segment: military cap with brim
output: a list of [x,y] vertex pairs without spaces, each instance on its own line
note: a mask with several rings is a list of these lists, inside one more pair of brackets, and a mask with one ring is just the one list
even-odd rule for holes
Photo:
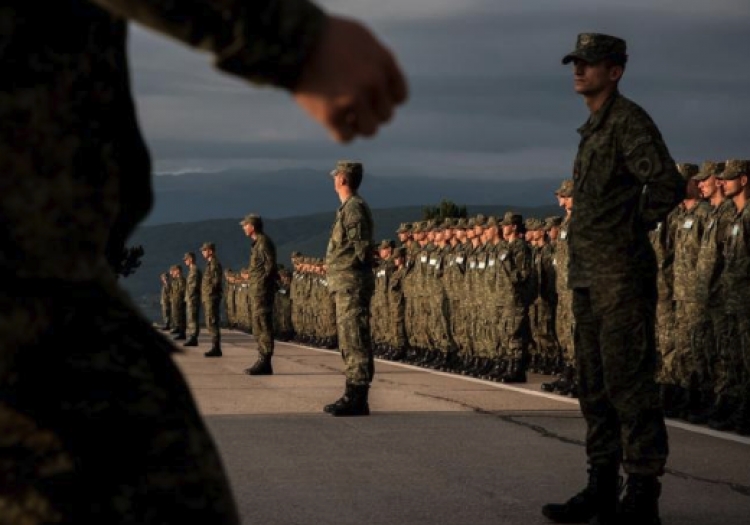
[[571,197],[573,193],[573,186],[574,184],[572,179],[566,179],[562,181],[561,185],[555,192],[556,195],[560,197]]
[[677,163],[676,167],[678,171],[683,177],[687,181],[695,177],[695,175],[699,173],[700,169],[697,164],[689,163]]
[[383,240],[382,240],[378,247],[380,248],[378,249],[385,249],[392,248],[395,246],[395,242],[393,240],[385,239]]
[[506,212],[500,224],[504,226],[513,225],[523,225],[523,218],[521,214],[515,213],[510,211]]
[[344,172],[349,174],[362,175],[363,170],[363,166],[361,162],[348,160],[339,160],[336,164],[335,168],[328,174],[332,177],[335,177],[337,173]]
[[394,258],[405,257],[406,255],[406,249],[403,247],[398,247],[394,250],[393,254]]
[[610,59],[623,64],[627,61],[627,55],[626,42],[621,38],[609,35],[597,33],[582,33],[577,36],[576,46],[574,50],[563,57],[562,63],[567,64],[576,59],[578,59],[590,64],[594,64],[606,59]]
[[708,161],[704,161],[701,165],[699,171],[693,178],[698,181],[702,181],[707,179],[712,176],[717,176],[724,170],[725,166],[725,162]]
[[411,231],[412,231],[412,224],[410,223],[402,223],[397,230],[397,233],[407,233]]
[[194,252],[186,252],[183,257],[183,260],[185,260],[189,259],[194,260],[196,257]]
[[200,249],[201,251],[208,250],[215,251],[215,244],[212,242],[204,242],[201,247]]
[[255,224],[262,218],[258,215],[252,213],[247,215],[241,220],[239,224],[244,226],[246,224]]
[[750,176],[750,160],[731,159],[726,161],[725,168],[723,172],[717,177],[722,180],[732,180],[742,175]]

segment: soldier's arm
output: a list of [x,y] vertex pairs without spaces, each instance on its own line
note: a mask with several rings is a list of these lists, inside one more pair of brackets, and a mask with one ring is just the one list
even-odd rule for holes
[[394,57],[365,26],[353,20],[329,15],[308,0],[92,0],[97,4],[120,16],[132,20],[193,47],[213,54],[218,69],[258,84],[278,86],[292,92],[297,103],[314,119],[324,126],[335,140],[347,142],[359,135],[372,136],[380,125],[390,120],[395,107],[407,98],[406,81]]
[[623,123],[621,149],[628,171],[644,185],[640,203],[640,212],[643,223],[650,229],[665,218],[685,196],[686,186],[656,126],[646,115],[634,114]]

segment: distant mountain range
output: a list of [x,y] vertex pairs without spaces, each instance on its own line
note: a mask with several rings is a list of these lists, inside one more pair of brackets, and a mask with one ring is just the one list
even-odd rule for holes
[[[251,212],[259,213],[266,218],[298,217],[335,210],[338,201],[327,173],[309,169],[289,169],[265,172],[238,169],[212,173],[182,173],[178,175],[161,174],[154,177],[155,206],[143,225],[149,226],[171,223],[204,221],[213,219],[240,218]],[[448,199],[460,205],[483,206],[500,206],[500,211],[509,206],[514,208],[556,205],[553,194],[562,179],[541,179],[505,180],[501,178],[476,180],[463,178],[458,175],[452,179],[384,174],[366,174],[361,190],[372,208],[399,208],[437,204],[443,199]]]
[[[173,264],[181,264],[184,252],[193,251],[199,256],[199,266],[204,267],[199,248],[204,241],[216,242],[218,258],[225,269],[230,268],[236,270],[248,264],[252,244],[239,225],[240,212],[237,217],[187,222],[141,226],[131,239],[129,245],[141,245],[145,249],[142,264],[133,275],[121,279],[122,283],[145,314],[154,320],[159,320],[159,294],[160,290],[159,273],[166,271]],[[320,257],[324,255],[337,204],[333,202],[326,212],[301,216],[275,219],[265,219],[265,230],[276,244],[278,263],[290,266],[290,256],[293,251],[299,251],[306,255]],[[422,220],[422,206],[372,209],[376,228],[375,241],[396,238],[395,231],[401,223]],[[469,216],[480,214],[501,216],[504,212],[511,209],[528,217],[542,218],[562,213],[556,205],[534,207],[499,205],[466,205]],[[426,201],[424,205],[434,205],[439,203]]]

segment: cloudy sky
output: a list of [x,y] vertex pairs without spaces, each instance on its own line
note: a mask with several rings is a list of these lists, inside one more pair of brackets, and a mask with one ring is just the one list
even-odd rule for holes
[[345,145],[336,144],[281,91],[253,86],[214,70],[209,57],[134,25],[130,46],[136,98],[142,129],[151,147],[156,173],[242,168],[267,170],[300,167],[328,170],[337,158],[361,158],[370,173],[413,174],[457,178],[544,178],[569,176],[578,140],[575,130],[588,116],[582,100],[573,92],[570,68],[560,64],[561,57],[572,49],[579,32],[604,32],[627,39],[630,60],[620,91],[644,107],[657,122],[676,161],[697,162],[750,156],[750,0],[322,0],[317,3],[330,12],[360,18],[395,52],[408,78],[412,98],[376,137]]

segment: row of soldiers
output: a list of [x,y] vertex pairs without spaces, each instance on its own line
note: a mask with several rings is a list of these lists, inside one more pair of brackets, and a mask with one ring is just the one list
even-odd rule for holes
[[[573,337],[572,295],[566,284],[568,222],[573,205],[572,181],[565,179],[555,194],[566,216],[526,219],[510,210],[501,217],[483,216],[403,223],[397,230],[398,240],[385,240],[376,247],[375,288],[371,305],[371,332],[375,353],[382,357],[505,382],[525,382],[527,371],[557,375],[555,379],[541,384],[544,390],[575,396],[576,382]],[[750,210],[746,209],[744,197],[749,194],[747,161],[732,161],[677,164],[688,188],[686,199],[660,224],[649,233],[660,266],[657,333],[660,361],[657,374],[667,415],[722,430],[733,429],[750,433],[750,296]],[[327,288],[324,260],[295,253],[292,258],[294,269],[288,289],[278,295],[288,295],[288,311],[277,322],[291,327],[283,336],[327,348],[336,348],[335,309]]]

